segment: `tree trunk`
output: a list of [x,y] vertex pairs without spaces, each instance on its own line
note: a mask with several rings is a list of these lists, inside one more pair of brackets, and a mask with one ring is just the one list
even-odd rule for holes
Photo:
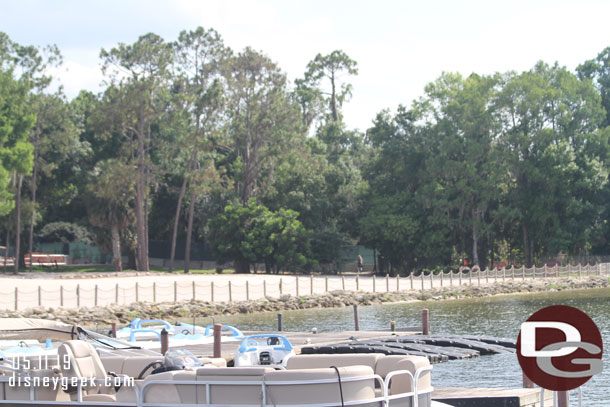
[[38,164],[39,160],[38,145],[39,130],[37,128],[36,133],[36,139],[34,145],[35,150],[34,157],[34,165],[31,185],[32,203],[32,211],[30,223],[29,234],[29,250],[30,260],[29,271],[32,272],[33,270],[33,263],[32,259],[33,247],[33,240],[34,226],[36,210],[36,203],[37,181]]
[[338,121],[338,116],[336,102],[336,96],[335,81],[334,72],[331,77],[331,85],[332,89],[331,98],[331,111],[334,123]]
[[[144,267],[146,271],[149,271],[149,217],[150,197],[150,193],[149,188],[151,183],[150,176],[150,166],[147,162],[146,168],[145,187],[145,195],[144,218],[144,235],[145,239],[144,252]],[[149,139],[150,141],[150,134]]]
[[234,263],[235,271],[236,273],[243,274],[249,274],[250,272],[250,265],[248,261],[244,260],[236,260]]
[[476,211],[474,208],[472,211],[472,228],[473,250],[473,265],[479,265],[478,248],[478,243],[477,220],[477,216]]
[[10,244],[10,230],[7,224],[6,244],[6,247],[4,256],[3,267],[3,273],[6,273],[7,269],[7,258],[9,254]]
[[180,191],[177,204],[174,222],[172,237],[171,248],[171,252],[169,266],[169,273],[173,272],[173,268],[175,256],[175,252],[177,237],[177,233],[178,229],[182,203],[186,190],[187,181],[188,179],[187,175],[191,167],[196,156],[196,149],[192,155],[187,167],[182,185]]
[[194,206],[196,197],[194,192],[191,192],[190,198],[188,220],[186,242],[184,261],[184,273],[188,273],[190,270],[190,255],[192,232],[194,212]]
[[173,272],[173,268],[175,256],[175,252],[179,222],[180,215],[182,202],[186,191],[187,178],[185,177],[182,184],[179,195],[175,215],[173,229],[171,245],[171,250],[169,266],[168,270],[171,274]]
[[142,126],[141,124],[140,127],[138,137],[137,164],[136,195],[136,223],[137,245],[137,258],[138,256],[137,267],[138,271],[148,271],[145,266],[145,259],[146,253],[145,249],[146,243],[144,218],[145,192],[145,176],[146,172],[145,163],[145,155],[144,134]]
[[373,268],[374,273],[376,273],[378,272],[377,259],[377,255],[376,248],[373,248],[373,252],[374,266],[374,270]]
[[113,264],[116,271],[121,272],[122,270],[121,247],[119,225],[115,222],[111,227],[112,252],[113,256]]
[[534,239],[531,238],[531,235],[529,240],[530,246],[529,255],[530,255],[528,267],[532,267],[534,264]]
[[[14,274],[18,274],[19,267],[20,263],[20,242],[21,220],[21,192],[23,177],[23,175],[17,175],[17,182],[16,205],[15,209],[16,213],[16,229],[15,233],[16,237],[15,249]],[[30,257],[30,264],[32,260]]]
[[524,249],[524,263],[525,263],[527,267],[530,267],[529,263],[530,259],[530,249],[528,232],[527,228],[524,223],[524,225],[522,225],[523,241]]

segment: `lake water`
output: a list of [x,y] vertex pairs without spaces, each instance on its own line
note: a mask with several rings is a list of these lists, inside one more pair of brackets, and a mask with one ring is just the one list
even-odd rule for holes
[[[516,339],[520,325],[533,313],[543,307],[560,304],[576,307],[585,312],[593,319],[599,328],[606,346],[610,343],[610,288],[535,294],[522,294],[475,299],[420,302],[359,307],[360,325],[361,330],[388,329],[390,321],[396,321],[398,326],[419,326],[421,322],[421,308],[430,308],[431,330],[436,333],[489,335]],[[522,386],[522,372],[514,354],[484,356],[470,360],[458,360],[433,365],[433,385],[440,387],[500,387],[517,388]],[[316,309],[282,312],[284,331],[309,331],[315,326],[319,332],[354,330],[353,311],[351,307],[330,309]],[[610,405],[610,372],[608,350],[603,357],[605,370],[583,386],[583,407],[605,407]],[[244,330],[276,331],[277,327],[277,313],[261,313],[257,314],[216,317],[216,322],[233,325]],[[576,407],[576,396],[573,391],[570,404]],[[209,319],[201,322],[208,323]]]

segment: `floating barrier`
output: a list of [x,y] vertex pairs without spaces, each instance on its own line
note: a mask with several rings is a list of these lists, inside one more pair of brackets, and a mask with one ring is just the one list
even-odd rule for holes
[[330,345],[318,346],[307,346],[300,349],[303,354],[365,353],[382,353],[388,355],[407,355],[426,356],[432,364],[449,360],[474,358],[483,355],[489,355],[515,352],[516,342],[505,338],[495,338],[490,336],[458,335],[419,335],[399,336],[371,341],[355,341]]

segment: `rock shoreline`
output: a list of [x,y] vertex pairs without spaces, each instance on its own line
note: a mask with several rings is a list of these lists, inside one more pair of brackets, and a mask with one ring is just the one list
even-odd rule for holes
[[415,290],[406,290],[398,292],[378,292],[374,293],[345,291],[335,291],[323,294],[298,297],[287,295],[277,298],[268,297],[264,299],[226,303],[213,303],[197,300],[158,303],[138,302],[127,305],[114,305],[99,307],[82,307],[78,309],[52,308],[40,307],[15,311],[0,311],[0,317],[11,318],[19,317],[48,319],[87,326],[98,325],[109,326],[114,320],[123,325],[136,317],[147,319],[165,319],[169,320],[207,317],[211,316],[317,308],[327,308],[342,307],[356,304],[361,305],[372,305],[395,302],[404,302],[422,300],[438,300],[485,297],[507,294],[546,292],[610,287],[609,278],[591,277],[584,279],[566,278],[538,280],[510,280],[482,286],[463,285],[459,287],[441,287],[428,289],[423,292]]

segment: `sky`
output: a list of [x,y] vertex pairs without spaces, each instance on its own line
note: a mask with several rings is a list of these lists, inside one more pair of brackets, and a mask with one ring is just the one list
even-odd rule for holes
[[26,45],[57,44],[64,57],[64,64],[57,74],[69,99],[83,89],[100,92],[103,78],[100,68],[99,52],[102,48],[109,49],[120,43],[133,43],[140,35],[153,32],[172,42],[182,30],[192,30],[199,26],[217,29],[228,46],[237,51],[249,46],[264,53],[277,63],[291,81],[303,76],[307,63],[319,53],[324,55],[336,50],[342,50],[358,63],[359,76],[346,78],[353,86],[353,97],[342,109],[348,127],[365,131],[381,109],[395,110],[400,104],[408,106],[424,94],[424,86],[446,72],[490,74],[496,72],[529,70],[539,60],[551,63],[557,62],[571,70],[586,60],[594,58],[610,43],[610,33],[607,22],[610,15],[610,1],[513,0],[509,1],[440,0],[352,1],[312,0],[308,1],[216,0],[0,0],[0,29],[14,41]]

